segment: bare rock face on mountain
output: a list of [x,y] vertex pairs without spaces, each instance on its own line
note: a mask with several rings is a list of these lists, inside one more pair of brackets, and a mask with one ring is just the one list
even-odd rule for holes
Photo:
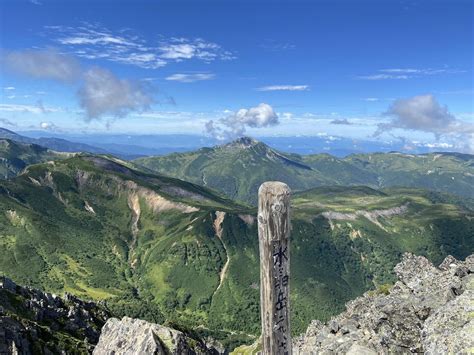
[[110,318],[102,329],[102,333],[99,342],[95,348],[93,354],[98,355],[127,354],[210,354],[214,352],[208,348],[201,341],[191,338],[180,331],[156,324],[141,320],[125,317],[120,320],[116,318]]
[[314,320],[309,326],[305,335],[294,341],[294,354],[364,354],[417,353],[439,354],[444,353],[468,353],[474,346],[474,255],[469,256],[464,262],[459,261],[449,255],[437,269],[426,258],[406,253],[401,262],[394,268],[399,280],[388,292],[371,291],[348,303],[345,312],[335,317],[326,324]]
[[108,316],[108,312],[103,308],[92,302],[83,301],[69,294],[61,297],[29,287],[19,286],[11,280],[2,276],[0,280],[0,354],[34,354],[87,353],[92,351],[94,345],[99,340],[100,330]]

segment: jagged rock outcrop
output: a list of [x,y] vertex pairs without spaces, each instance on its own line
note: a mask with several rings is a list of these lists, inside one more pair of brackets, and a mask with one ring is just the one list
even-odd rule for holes
[[346,305],[346,311],[324,324],[319,321],[313,321],[308,328],[306,334],[294,340],[294,354],[362,354],[417,353],[438,354],[453,353],[469,353],[474,347],[474,255],[469,256],[464,262],[459,261],[449,255],[437,269],[426,258],[406,253],[395,269],[399,281],[390,289],[388,294],[379,291],[370,291]]
[[102,333],[99,341],[93,352],[94,355],[133,354],[177,354],[181,355],[194,354],[217,354],[217,351],[213,349],[208,349],[204,343],[198,339],[194,339],[180,331],[160,325],[141,320],[125,317],[120,320],[116,318],[110,318],[102,329]]
[[5,277],[0,277],[0,354],[32,354],[87,353],[91,351],[99,339],[100,331],[108,316],[108,312],[93,302],[85,302],[69,294],[61,297],[32,288],[17,285],[11,280]]

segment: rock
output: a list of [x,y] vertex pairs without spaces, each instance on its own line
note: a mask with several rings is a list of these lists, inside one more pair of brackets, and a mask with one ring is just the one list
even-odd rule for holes
[[357,354],[424,353],[431,354],[454,353],[466,353],[474,348],[474,293],[474,255],[469,256],[463,263],[448,255],[438,269],[425,258],[406,253],[399,264],[395,267],[395,272],[399,279],[387,295],[368,292],[346,305],[346,311],[330,320],[326,325],[313,320],[304,336],[297,337],[293,343],[294,354]]
[[[474,348],[474,280],[469,284],[470,288],[463,292],[463,294],[439,308],[425,321],[422,332],[422,338],[424,350],[428,354],[451,353],[449,354],[469,353]],[[471,279],[474,279],[474,275],[470,274]]]
[[110,318],[104,326],[98,343],[93,352],[94,355],[133,354],[140,354],[145,355],[150,354],[200,354],[211,353],[204,344],[190,337],[179,331],[160,325],[141,320],[125,317],[120,320],[116,318]]
[[[41,353],[46,354],[79,352],[86,353],[91,351],[99,339],[100,330],[108,316],[108,312],[94,303],[82,301],[75,297],[60,298],[33,288],[16,285],[13,281],[5,277],[0,277],[0,354],[28,354]],[[68,317],[68,313],[72,308],[74,317]]]
[[374,351],[364,346],[354,343],[349,349],[346,354],[349,355],[376,355],[378,354]]

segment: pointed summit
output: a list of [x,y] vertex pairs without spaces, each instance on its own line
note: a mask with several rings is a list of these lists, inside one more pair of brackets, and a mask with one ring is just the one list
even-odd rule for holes
[[224,146],[229,147],[249,148],[255,146],[261,142],[258,141],[253,138],[247,136],[243,136],[243,137],[238,138],[231,142],[224,145]]

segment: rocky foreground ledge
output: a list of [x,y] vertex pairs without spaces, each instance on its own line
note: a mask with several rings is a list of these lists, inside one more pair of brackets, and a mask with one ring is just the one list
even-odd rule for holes
[[[368,292],[346,305],[346,310],[325,324],[314,320],[303,335],[294,339],[293,354],[345,354],[358,355],[424,353],[429,354],[463,354],[474,353],[474,255],[469,256],[465,261],[458,261],[449,255],[438,268],[434,266],[425,258],[406,253],[395,269],[399,281],[390,289]],[[213,346],[180,331],[141,320],[126,317],[122,319],[110,318],[106,310],[92,302],[84,302],[69,294],[63,298],[26,287],[20,287],[5,277],[0,277],[0,354],[11,354],[92,353],[96,355],[143,354],[215,354],[224,353],[223,349]],[[234,353],[241,354],[257,353],[259,345],[241,347]]]
[[346,311],[324,324],[317,320],[312,322],[304,335],[294,340],[294,354],[346,354],[357,355],[421,353],[432,354],[466,354],[474,352],[474,255],[469,256],[464,262],[459,261],[449,255],[437,269],[426,258],[406,253],[400,263],[394,269],[399,279],[391,289],[384,292],[370,291],[346,305]]
[[18,285],[11,280],[2,276],[0,280],[0,354],[85,354],[90,353],[99,339],[101,329],[110,315],[105,309],[93,302],[87,302],[67,293],[62,297],[32,288]]

